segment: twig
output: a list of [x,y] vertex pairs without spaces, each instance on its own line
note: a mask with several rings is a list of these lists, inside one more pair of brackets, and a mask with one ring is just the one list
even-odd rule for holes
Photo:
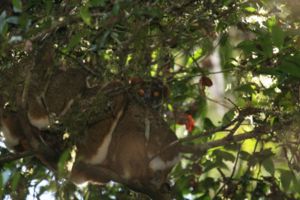
[[237,122],[233,128],[229,131],[229,133],[226,137],[230,139],[230,137],[232,137],[237,130],[242,124],[244,120],[244,118],[238,117],[237,118]]
[[[229,178],[228,178],[222,173],[221,174],[224,181],[224,182],[220,188],[219,188],[214,197],[213,200],[218,199],[217,196],[218,198],[218,196],[222,191],[225,187],[228,182],[231,183],[228,181],[232,181],[233,177],[235,173],[239,158],[239,157],[241,150],[241,145],[240,147],[235,160],[232,172]],[[219,172],[222,172],[219,168],[218,167]]]
[[222,191],[225,187],[228,182],[228,180],[225,175],[221,170],[222,169],[218,168],[217,169],[221,175],[222,178],[224,183],[222,185],[218,190],[215,195],[213,199],[213,200],[217,199],[217,197]]
[[92,75],[96,77],[99,77],[99,74],[97,73],[92,69],[88,67],[80,60],[76,58],[69,54],[65,53],[64,52],[59,50],[58,52],[62,55],[63,55],[71,59],[75,62],[81,67],[85,70]]
[[[17,47],[19,47],[24,46],[24,45],[28,40],[32,42],[45,37],[48,34],[50,34],[57,30],[59,28],[65,26],[69,24],[75,23],[77,21],[81,19],[77,16],[72,16],[65,20],[54,23],[53,24],[52,26],[46,29],[39,32],[39,33],[28,38],[24,38],[26,39],[19,42],[13,43],[12,43],[9,45],[11,49]],[[56,17],[59,18],[61,17]]]
[[[199,139],[203,137],[208,137],[213,135],[214,133],[223,131],[229,132],[229,134],[238,128],[242,122],[245,116],[251,115],[261,111],[261,109],[248,107],[242,110],[240,110],[239,115],[237,117],[227,124],[216,128],[212,130],[206,131],[201,134],[194,135],[183,138],[175,141],[167,145],[163,148],[149,160],[149,162],[157,156],[161,154],[167,150],[168,149],[179,144],[181,147],[186,146],[182,143],[190,142],[194,140]],[[227,136],[221,140],[225,140],[230,141],[235,139],[237,137],[230,136],[229,138],[227,134]],[[234,127],[234,128],[230,130],[226,130],[227,128],[231,126],[236,123],[238,124]],[[241,137],[241,135],[238,135],[237,138]],[[218,145],[216,146],[222,146],[222,144]],[[258,130],[259,126],[255,129]],[[266,130],[262,127],[259,128]],[[213,142],[217,142],[215,141],[210,142],[214,144]],[[210,143],[206,143],[206,144],[210,144]],[[206,150],[209,149],[208,147]],[[250,133],[249,131],[248,134]]]
[[182,153],[197,153],[204,152],[212,148],[226,145],[228,144],[237,142],[252,138],[255,138],[262,135],[262,134],[266,133],[266,129],[264,128],[257,128],[252,131],[247,133],[234,136],[230,138],[230,140],[225,136],[224,138],[217,140],[209,142],[203,144],[195,145],[181,145],[181,147],[180,148]]
[[222,103],[216,100],[209,97],[203,95],[202,97],[205,99],[206,99],[214,103],[224,107],[224,108],[231,109],[231,107],[230,106],[225,104],[226,103]]
[[231,98],[225,97],[225,100],[229,101],[238,111],[240,111],[240,107],[239,109],[238,105],[234,104],[236,103],[234,102],[230,99]]
[[186,8],[187,7],[196,2],[198,2],[194,0],[190,0],[188,1],[183,3],[182,5],[178,6],[178,5],[170,7],[170,8],[166,10],[167,13],[176,12],[176,14],[182,14]]
[[233,178],[236,170],[239,158],[242,148],[242,145],[241,145],[237,153],[236,157],[232,171],[230,178],[231,180]]
[[33,156],[34,154],[34,152],[32,151],[24,151],[26,152],[18,153],[9,153],[5,155],[1,156],[0,157],[0,165],[4,164],[5,163],[17,160],[21,158],[30,157],[28,156]]
[[[158,153],[153,156],[150,160],[150,161],[156,157],[157,156],[161,154],[165,151],[171,147],[175,146],[179,144],[183,144],[183,143],[192,141],[198,139],[202,138],[203,137],[208,137],[213,135],[214,133],[222,131],[227,131],[231,133],[232,130],[226,130],[227,128],[231,126],[237,122],[239,122],[243,116],[239,116],[237,117],[227,124],[216,128],[212,130],[206,131],[201,134],[194,135],[183,138],[175,141],[169,144],[165,147]],[[239,114],[241,115],[241,113]]]

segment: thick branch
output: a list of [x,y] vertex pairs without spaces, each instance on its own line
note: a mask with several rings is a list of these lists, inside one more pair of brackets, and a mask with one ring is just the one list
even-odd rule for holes
[[[137,192],[142,193],[147,195],[152,198],[150,199],[157,200],[169,200],[170,198],[168,194],[163,193],[154,185],[153,185],[147,181],[145,183],[135,180],[128,180],[123,178],[116,172],[106,167],[99,165],[93,165],[82,162],[77,162],[74,166],[72,170],[72,174],[75,175],[83,176],[89,180],[90,181],[98,183],[104,183],[110,181],[112,181],[120,183],[124,185]],[[72,180],[72,175],[71,177],[71,182]]]

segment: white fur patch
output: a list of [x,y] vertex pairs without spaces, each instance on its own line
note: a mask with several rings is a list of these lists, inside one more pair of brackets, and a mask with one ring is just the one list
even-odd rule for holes
[[112,135],[115,129],[118,124],[119,120],[123,113],[123,107],[118,113],[115,120],[113,122],[110,127],[109,132],[105,137],[103,141],[97,150],[96,154],[89,160],[85,162],[92,164],[100,164],[104,161],[106,157],[108,152],[109,146],[111,142]]
[[28,118],[31,124],[40,130],[46,129],[50,126],[49,117],[47,116],[37,119],[31,116],[29,112],[28,114]]
[[145,136],[147,141],[149,141],[150,135],[150,121],[146,116],[145,121]]
[[154,160],[153,158],[149,164],[149,167],[154,171],[162,170],[166,168],[166,163],[158,156],[159,157],[155,157]]
[[150,161],[149,166],[153,171],[155,171],[164,170],[173,166],[179,161],[179,156],[174,157],[172,160],[165,161],[159,156],[156,157]]
[[87,186],[88,185],[88,181],[84,175],[75,175],[77,176],[71,175],[70,180],[79,187],[82,188]]
[[88,159],[87,163],[94,164],[99,164],[103,162],[107,155],[108,149],[111,141],[112,135],[110,132],[109,134],[107,134],[99,148],[98,147],[97,152],[89,161]]
[[87,187],[89,182],[85,180],[81,180],[81,182],[80,183],[76,183],[75,181],[76,186],[82,189],[86,187]]

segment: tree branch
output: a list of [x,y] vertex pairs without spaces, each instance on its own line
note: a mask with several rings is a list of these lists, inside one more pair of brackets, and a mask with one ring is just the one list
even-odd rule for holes
[[1,156],[0,157],[0,165],[3,165],[5,163],[17,160],[21,158],[29,157],[34,155],[34,152],[32,151],[24,151],[26,152],[18,153],[9,153],[5,155]]
[[182,153],[193,153],[198,154],[202,152],[204,152],[212,148],[222,146],[233,143],[241,141],[248,139],[255,138],[259,137],[267,132],[267,129],[263,127],[259,127],[250,132],[234,136],[233,136],[229,138],[226,135],[224,138],[217,140],[209,142],[203,144],[195,145],[181,145],[180,149]]
[[[225,131],[229,133],[225,138],[221,139],[225,141],[230,141],[235,139],[235,136],[233,139],[233,135],[240,125],[245,118],[247,116],[255,114],[261,112],[261,110],[257,108],[249,107],[248,107],[244,109],[239,111],[239,115],[234,119],[228,123],[219,127],[214,128],[213,130],[209,130],[204,132],[201,134],[194,135],[182,138],[175,141],[169,144],[160,150],[157,154],[153,155],[150,161],[156,157],[157,156],[164,153],[165,151],[174,146],[178,145],[182,147],[184,147],[182,153],[192,153],[190,152],[184,152],[190,147],[186,147],[189,145],[183,145],[183,143],[189,142],[205,137],[209,137],[218,132],[223,132]],[[231,130],[227,130],[227,129],[232,126],[235,125]],[[259,128],[262,129],[266,130],[264,126]],[[216,145],[218,146],[222,146],[222,144],[220,145]],[[239,136],[238,139],[241,135],[237,135]],[[206,150],[209,149],[208,147]],[[215,142],[217,141],[212,141]]]
[[[113,171],[113,170],[101,165],[96,165],[88,164],[83,162],[79,162],[74,165],[74,166],[72,170],[72,174],[81,174],[82,177],[82,175],[90,181],[93,182],[100,183],[104,183],[110,181],[112,181],[120,183],[124,185],[137,192],[142,193],[147,195],[152,198],[150,199],[157,200],[169,200],[171,199],[168,194],[169,193],[164,193],[158,190],[161,188],[156,188],[156,186],[147,181],[146,182],[142,182],[135,180],[128,180],[120,176],[117,172]],[[72,175],[70,180],[72,181]]]

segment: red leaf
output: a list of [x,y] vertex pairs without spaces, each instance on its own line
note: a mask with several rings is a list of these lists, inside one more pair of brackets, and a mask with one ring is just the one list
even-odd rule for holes
[[189,131],[187,132],[190,132],[194,129],[195,125],[195,121],[191,115],[187,115],[187,121],[185,125],[187,130]]
[[180,114],[176,120],[176,123],[180,125],[185,125],[185,126],[188,131],[189,132],[190,132],[194,129],[195,125],[195,121],[192,116],[193,115],[187,114]]
[[202,76],[199,82],[200,86],[209,87],[211,87],[213,84],[212,80],[208,77],[207,76],[203,76],[203,78]]

